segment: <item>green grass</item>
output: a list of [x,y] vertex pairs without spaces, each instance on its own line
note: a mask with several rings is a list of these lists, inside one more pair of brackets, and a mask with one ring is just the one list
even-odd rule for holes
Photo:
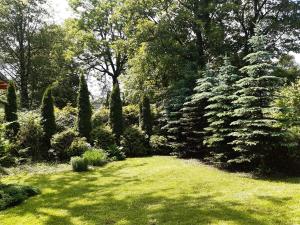
[[193,161],[186,161],[168,157],[126,159],[126,161],[111,163],[102,168],[83,173],[65,172],[43,175],[38,174],[32,175],[19,175],[15,177],[8,177],[3,179],[3,183],[16,183],[36,186],[43,193],[28,200],[19,206],[0,212],[0,225],[31,225],[44,224],[51,225],[86,224],[109,225],[113,224],[156,225],[166,224],[171,225],[181,224],[188,225],[211,224],[237,224],[244,225],[251,224],[255,225],[300,224],[300,179],[273,180],[262,180],[250,178],[242,175],[224,172],[208,166],[202,165]]

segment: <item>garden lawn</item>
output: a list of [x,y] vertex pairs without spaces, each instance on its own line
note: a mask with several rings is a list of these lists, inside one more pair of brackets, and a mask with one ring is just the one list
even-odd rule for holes
[[51,225],[86,224],[109,225],[113,224],[156,225],[166,224],[171,225],[182,224],[187,225],[210,224],[238,224],[242,225],[253,224],[257,225],[300,224],[300,179],[272,180],[260,180],[247,177],[240,174],[227,173],[208,166],[200,164],[195,161],[182,160],[170,157],[153,157],[149,158],[135,158],[120,162],[111,163],[102,168],[83,173],[65,172],[59,172],[54,174],[38,175],[20,175],[1,179],[5,183],[16,183],[36,186],[41,190],[41,194],[28,200],[16,207],[0,212],[0,225],[29,225],[44,224]]

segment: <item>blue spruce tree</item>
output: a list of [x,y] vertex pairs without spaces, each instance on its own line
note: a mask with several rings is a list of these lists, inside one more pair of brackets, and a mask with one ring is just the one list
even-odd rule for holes
[[255,35],[250,40],[250,44],[252,47],[252,53],[249,54],[243,59],[249,64],[240,70],[245,76],[237,82],[238,91],[236,93],[237,99],[233,103],[238,107],[234,110],[234,114],[238,119],[232,123],[232,124],[235,129],[231,134],[234,138],[233,144],[234,150],[241,154],[236,158],[233,161],[240,164],[245,169],[250,169],[257,168],[266,169],[271,166],[273,158],[276,158],[276,152],[279,147],[280,140],[282,135],[280,130],[277,126],[277,121],[270,114],[278,109],[270,105],[270,103],[274,98],[274,91],[281,82],[281,79],[274,74],[274,63],[272,60],[273,56],[266,50],[266,38],[257,30]]
[[185,138],[184,147],[182,150],[181,154],[185,156],[191,156],[201,158],[205,156],[207,152],[203,150],[205,149],[203,142],[205,137],[208,133],[203,129],[208,126],[207,118],[203,115],[207,114],[205,109],[208,104],[208,100],[211,96],[211,91],[216,82],[215,77],[216,76],[215,71],[208,64],[205,69],[200,73],[201,78],[197,79],[196,86],[194,89],[194,93],[185,100],[187,100],[184,104],[182,110],[182,116],[181,120],[182,130],[182,134]]
[[219,83],[211,89],[211,94],[208,100],[208,106],[204,109],[208,112],[204,115],[206,116],[208,121],[208,125],[205,129],[210,135],[205,138],[205,143],[211,150],[209,159],[210,158],[214,164],[215,163],[219,164],[223,166],[229,166],[228,161],[237,156],[233,150],[231,144],[232,140],[232,136],[229,135],[234,131],[231,125],[235,118],[233,114],[235,106],[232,102],[234,99],[234,94],[237,88],[234,84],[240,77],[237,72],[237,68],[231,65],[229,57],[224,57],[224,61],[223,65],[219,69],[217,78]]

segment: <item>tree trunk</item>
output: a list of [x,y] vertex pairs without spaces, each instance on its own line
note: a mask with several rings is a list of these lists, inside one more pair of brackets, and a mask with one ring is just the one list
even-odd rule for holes
[[19,48],[19,62],[20,66],[19,70],[20,80],[21,104],[21,108],[28,108],[29,99],[28,94],[28,75],[26,71],[26,63],[25,50],[26,52],[25,45],[25,28],[23,15],[21,12],[20,17],[20,19],[18,24],[19,28],[18,30],[19,32],[18,36]]
[[206,63],[205,56],[205,51],[204,53],[205,46],[204,35],[208,34],[210,31],[210,16],[208,7],[211,2],[211,0],[208,0],[204,1],[196,1],[194,7],[194,14],[196,17],[196,21],[202,21],[204,24],[203,28],[205,29],[203,31],[196,22],[194,25],[194,31],[196,35],[196,42],[198,53],[198,58],[197,62],[199,67],[204,67]]
[[116,84],[118,84],[118,76],[112,76],[113,81],[113,85]]

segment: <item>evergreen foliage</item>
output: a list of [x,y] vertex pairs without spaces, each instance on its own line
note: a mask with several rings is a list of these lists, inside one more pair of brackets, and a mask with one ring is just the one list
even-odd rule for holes
[[119,84],[117,83],[116,82],[113,86],[113,89],[111,93],[110,100],[110,109],[109,120],[112,131],[115,137],[116,144],[119,145],[120,145],[120,138],[123,132],[123,119],[122,100],[121,100]]
[[145,132],[146,136],[149,141],[152,134],[152,118],[151,111],[150,100],[148,96],[144,95],[143,94],[142,101],[140,107],[140,125],[141,129]]
[[234,131],[231,124],[235,119],[234,115],[233,115],[235,107],[232,101],[233,101],[235,97],[234,94],[237,88],[234,84],[238,81],[240,77],[237,73],[237,68],[231,65],[229,57],[224,57],[224,63],[219,69],[217,78],[218,84],[211,89],[211,96],[208,101],[209,105],[205,108],[207,112],[205,115],[208,121],[208,127],[204,129],[210,134],[210,135],[205,138],[205,142],[207,146],[211,147],[211,158],[214,163],[225,163],[234,157],[236,153],[232,150],[232,146],[230,143],[233,141],[230,135]]
[[168,140],[169,146],[175,153],[180,156],[185,156],[181,153],[184,151],[185,135],[184,137],[181,121],[182,115],[182,108],[186,98],[191,94],[187,84],[185,80],[181,80],[174,86],[169,95],[164,107],[162,122],[165,124],[162,128],[165,132]]
[[249,168],[256,168],[258,167],[265,168],[270,166],[270,160],[272,160],[278,156],[276,151],[280,148],[280,131],[277,127],[277,120],[271,117],[271,113],[275,112],[277,108],[269,105],[273,98],[274,100],[274,91],[280,82],[280,78],[272,74],[274,67],[272,60],[272,56],[266,49],[266,41],[264,36],[259,33],[259,30],[254,37],[250,41],[253,52],[247,55],[244,59],[249,64],[240,70],[246,76],[237,82],[238,91],[236,91],[237,98],[233,103],[237,105],[237,107],[234,111],[235,116],[239,118],[231,124],[235,127],[235,131],[232,134],[234,138],[233,144],[234,150],[240,153],[240,156],[231,161],[233,161]]
[[44,136],[45,141],[47,145],[47,147],[50,147],[51,143],[51,139],[52,137],[56,132],[56,124],[54,110],[54,100],[52,94],[52,90],[49,86],[45,91],[43,96],[41,110],[41,124],[43,128]]
[[185,143],[182,143],[186,146],[185,147],[180,153],[184,156],[195,156],[195,157],[199,156],[199,150],[201,145],[202,147],[202,142],[199,138],[198,131],[198,129],[201,129],[201,111],[200,106],[197,102],[193,101],[191,96],[190,96],[186,98],[186,102],[183,104],[181,121],[182,131],[183,136],[185,136]]
[[202,157],[206,154],[203,150],[205,147],[203,143],[206,132],[203,128],[207,127],[208,122],[206,117],[204,116],[206,112],[205,108],[206,108],[208,104],[208,100],[211,95],[211,90],[215,83],[215,71],[208,64],[205,69],[201,73],[201,78],[197,79],[196,86],[194,89],[194,93],[190,96],[184,104],[182,109],[183,115],[181,121],[183,131],[182,132],[186,139],[184,144],[186,148],[183,148],[181,153],[182,155],[200,157]]
[[91,105],[89,97],[89,92],[87,84],[84,75],[81,75],[80,80],[79,93],[77,102],[78,112],[77,128],[79,133],[81,137],[85,137],[89,142],[92,129],[92,121],[91,123],[92,112]]
[[7,100],[5,104],[5,121],[9,123],[6,128],[7,130],[7,134],[15,136],[18,132],[20,127],[18,120],[17,109],[17,99],[15,85],[13,81],[10,81],[8,86],[7,93]]

